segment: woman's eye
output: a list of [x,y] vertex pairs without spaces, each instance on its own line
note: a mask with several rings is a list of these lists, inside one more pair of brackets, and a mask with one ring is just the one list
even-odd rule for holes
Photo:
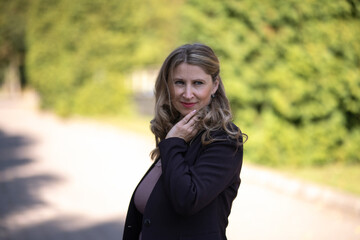
[[197,85],[202,85],[204,83],[200,81],[195,81],[194,84]]
[[176,83],[174,84],[179,85],[183,85],[185,83],[182,81],[178,80],[174,82]]

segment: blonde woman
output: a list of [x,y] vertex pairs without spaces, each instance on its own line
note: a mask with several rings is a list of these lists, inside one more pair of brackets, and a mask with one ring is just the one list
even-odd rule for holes
[[155,95],[156,101],[155,116],[151,123],[151,129],[155,136],[156,142],[156,148],[150,153],[154,162],[137,187],[131,199],[124,228],[123,240],[171,240],[175,239],[214,240],[221,240],[226,239],[226,229],[232,203],[236,196],[240,183],[240,173],[242,165],[243,151],[243,143],[247,137],[232,121],[232,117],[229,104],[220,75],[220,66],[219,61],[211,48],[202,44],[186,44],[174,50],[166,59],[161,68],[155,84]]

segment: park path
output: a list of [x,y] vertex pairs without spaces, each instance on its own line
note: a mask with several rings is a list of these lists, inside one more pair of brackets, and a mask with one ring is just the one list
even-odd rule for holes
[[[151,163],[148,154],[153,146],[152,138],[138,135],[128,131],[95,122],[76,119],[63,120],[49,113],[40,112],[25,99],[13,100],[0,96],[0,240],[110,240],[121,239],[125,212],[132,192],[137,183]],[[242,183],[229,220],[228,235],[229,240],[276,240],[317,240],[321,239],[332,240],[360,240],[360,215],[352,209],[351,203],[358,204],[360,199],[351,197],[346,206],[330,205],[328,201],[319,201],[322,192],[336,200],[338,195],[329,195],[329,191],[312,185],[307,185],[299,190],[299,186],[305,186],[297,181],[285,178],[273,172],[248,166],[245,162],[242,172]]]

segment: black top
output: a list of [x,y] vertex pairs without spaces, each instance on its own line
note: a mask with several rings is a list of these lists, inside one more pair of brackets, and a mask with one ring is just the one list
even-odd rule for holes
[[159,142],[160,156],[162,163],[162,173],[149,198],[143,215],[136,210],[132,196],[125,224],[123,240],[138,240],[139,235],[142,231],[142,240],[170,240],[174,239],[219,240],[227,239],[225,232],[227,225],[232,203],[237,194],[240,183],[240,173],[243,155],[243,147],[236,147],[236,141],[229,138],[225,131],[219,130],[211,134],[213,138],[222,140],[214,142],[206,146],[202,146],[200,133],[189,145],[182,138],[170,138]]

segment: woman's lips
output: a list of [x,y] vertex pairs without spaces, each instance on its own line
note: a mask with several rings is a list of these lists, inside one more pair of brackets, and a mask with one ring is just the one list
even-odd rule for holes
[[191,103],[181,102],[181,103],[185,108],[189,108],[193,107],[196,103]]

